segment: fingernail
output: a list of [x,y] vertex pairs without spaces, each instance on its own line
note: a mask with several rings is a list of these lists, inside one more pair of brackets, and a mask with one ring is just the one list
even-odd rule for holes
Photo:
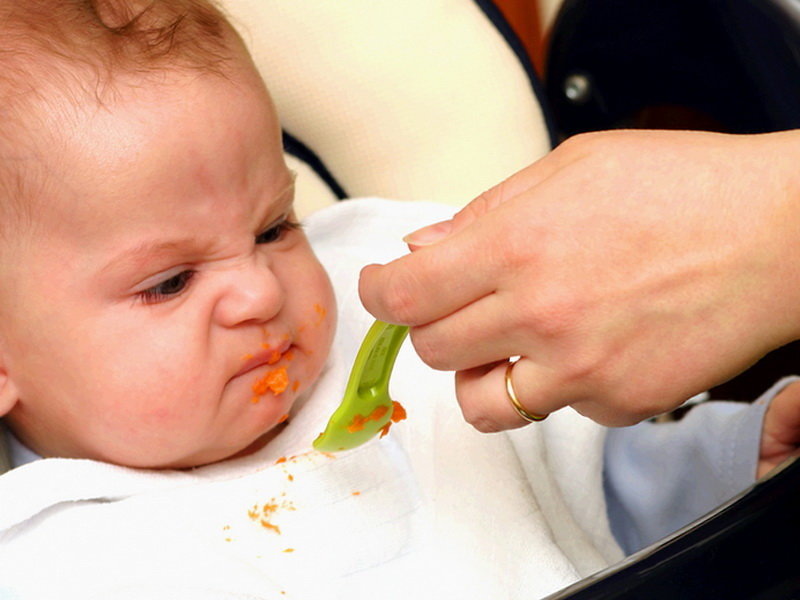
[[447,220],[424,227],[403,237],[403,241],[409,245],[418,246],[424,246],[431,245],[445,238],[452,231],[452,220]]

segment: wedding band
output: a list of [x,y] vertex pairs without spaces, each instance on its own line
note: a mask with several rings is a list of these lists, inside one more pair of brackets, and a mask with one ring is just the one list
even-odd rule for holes
[[517,397],[512,380],[512,372],[513,368],[518,361],[509,361],[505,371],[505,385],[507,395],[513,407],[519,415],[519,416],[529,422],[536,422],[541,421],[547,418],[548,414],[542,415],[530,412],[524,408]]

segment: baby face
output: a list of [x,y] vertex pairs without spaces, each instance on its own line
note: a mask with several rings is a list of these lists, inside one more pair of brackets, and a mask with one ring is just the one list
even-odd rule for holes
[[43,205],[7,256],[0,332],[1,404],[8,423],[24,442],[44,456],[87,457],[131,466],[152,467],[187,467],[221,460],[262,442],[320,374],[332,341],[336,311],[329,280],[293,219],[293,179],[282,158],[279,127],[270,99],[257,76],[249,68],[229,80],[216,75],[169,75],[170,83],[131,89],[107,107],[70,108],[56,135],[40,144],[38,160],[47,174]]

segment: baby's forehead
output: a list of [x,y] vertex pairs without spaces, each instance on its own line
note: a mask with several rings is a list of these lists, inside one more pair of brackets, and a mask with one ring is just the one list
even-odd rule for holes
[[243,42],[218,10],[206,0],[39,0],[33,2],[6,2],[0,1],[0,151],[4,154],[27,137],[62,131],[73,112],[84,110],[102,110],[137,89],[169,83],[177,74],[211,74],[225,78],[248,67],[249,57]]
[[206,74],[227,77],[247,62],[246,49],[236,33],[216,7],[205,0],[44,0],[30,1],[0,0],[0,186],[0,213],[16,211],[24,215],[37,195],[33,193],[49,175],[43,157],[66,152],[72,119],[82,111],[104,111],[133,90],[163,84],[177,73]]

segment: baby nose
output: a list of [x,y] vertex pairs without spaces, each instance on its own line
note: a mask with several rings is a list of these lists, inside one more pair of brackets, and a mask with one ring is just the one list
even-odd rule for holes
[[253,261],[229,274],[222,295],[215,306],[216,320],[224,326],[231,327],[248,323],[262,323],[268,321],[276,316],[283,306],[285,298],[285,290],[271,268],[267,265]]

